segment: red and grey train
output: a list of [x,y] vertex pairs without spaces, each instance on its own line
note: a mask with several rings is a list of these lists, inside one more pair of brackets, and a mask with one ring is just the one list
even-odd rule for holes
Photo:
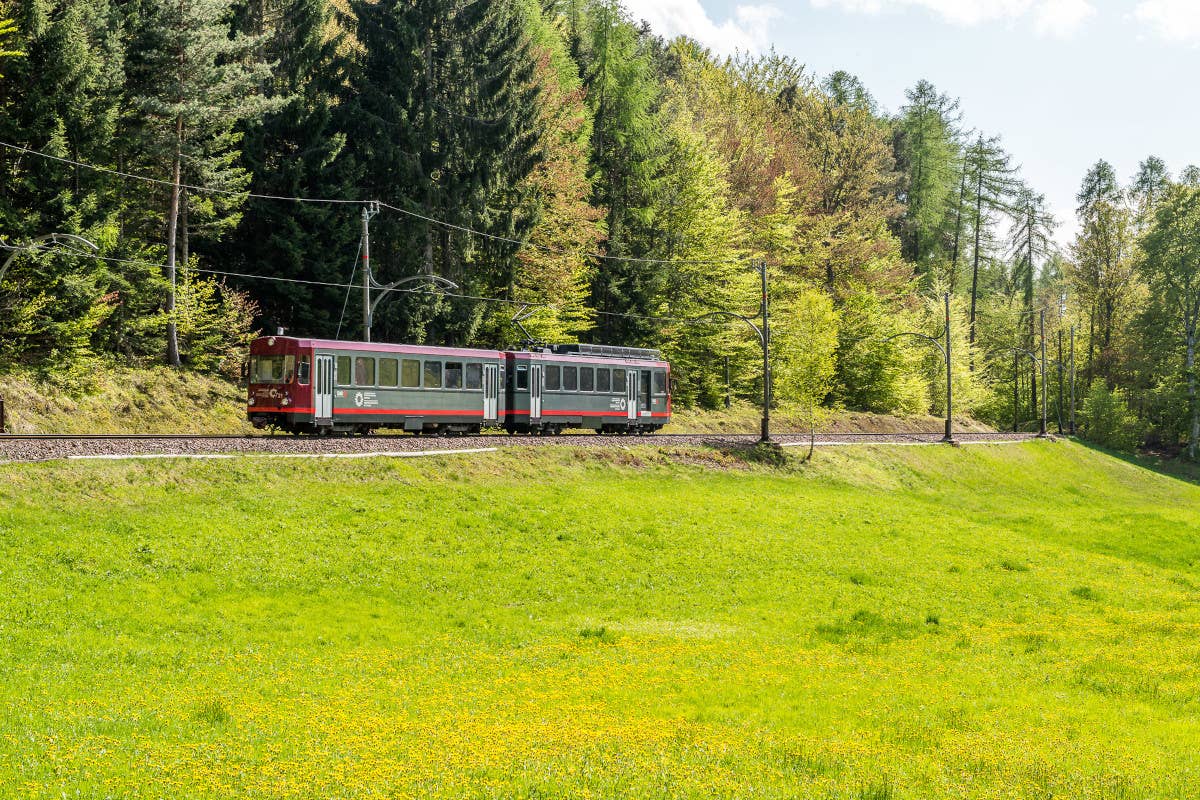
[[551,434],[570,428],[592,429],[600,433],[653,433],[668,423],[671,415],[670,366],[656,350],[580,344],[552,346],[532,351],[505,351],[354,342],[274,336],[257,338],[250,347],[248,418],[256,428],[272,428],[299,434],[368,433],[380,429],[399,429],[417,434],[474,433],[493,426],[512,433]]

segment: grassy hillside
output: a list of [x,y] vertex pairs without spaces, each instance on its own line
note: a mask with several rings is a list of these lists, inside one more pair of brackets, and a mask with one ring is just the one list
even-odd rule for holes
[[156,369],[105,369],[53,380],[26,373],[0,374],[0,398],[5,399],[8,432],[19,433],[239,433],[252,430],[245,419],[245,397],[242,389],[229,381],[164,367]]
[[770,467],[703,452],[545,450],[437,460],[56,463],[0,466],[0,795],[32,797],[336,797],[1191,798],[1200,791],[1200,490],[1072,443],[964,448],[861,448],[821,452],[815,464]]

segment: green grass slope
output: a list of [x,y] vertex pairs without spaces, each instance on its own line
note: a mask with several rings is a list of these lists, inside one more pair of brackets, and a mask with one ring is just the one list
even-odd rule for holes
[[859,448],[821,452],[812,465],[765,466],[696,451],[558,449],[429,460],[58,463],[0,466],[0,797],[264,797],[1192,798],[1200,788],[1200,488],[1068,443],[966,448]]
[[232,382],[192,372],[162,368],[152,369],[101,369],[51,380],[28,373],[0,373],[0,398],[5,399],[8,433],[244,433],[253,430],[245,418],[245,392]]

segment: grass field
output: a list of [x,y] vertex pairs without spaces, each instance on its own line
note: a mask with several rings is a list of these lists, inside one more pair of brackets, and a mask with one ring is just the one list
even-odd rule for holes
[[719,453],[555,449],[436,460],[55,463],[0,468],[0,797],[341,797],[1120,798],[1195,798],[1200,793],[1200,488],[1066,442],[965,448],[859,448],[820,452],[814,464],[766,465]]

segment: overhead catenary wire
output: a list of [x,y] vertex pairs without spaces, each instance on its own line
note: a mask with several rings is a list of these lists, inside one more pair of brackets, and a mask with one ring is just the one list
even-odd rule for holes
[[[352,282],[321,281],[309,279],[291,278],[233,271],[181,266],[181,271],[185,270],[201,274],[330,288],[347,289],[359,288]],[[391,288],[378,291],[449,298],[562,311],[557,305],[547,302],[517,300],[435,290],[398,288]],[[712,320],[619,312],[593,311],[595,315],[658,322],[692,324],[713,324]],[[164,269],[165,264],[142,260],[99,255],[66,247],[59,247],[60,252],[107,262]],[[21,250],[25,248],[0,243],[0,249],[11,250]]]
[[[314,204],[333,204],[366,206],[376,202],[382,208],[441,227],[481,238],[530,248],[554,255],[573,255],[571,250],[481,231],[387,203],[381,201],[275,195],[186,184],[180,184],[180,188],[189,191],[252,199]],[[160,186],[174,186],[171,181],[115,170],[1,141],[0,146],[11,150],[81,168]],[[667,265],[713,265],[739,263],[745,258],[715,259],[662,259],[613,255],[593,252],[575,254],[582,258],[616,262]]]

